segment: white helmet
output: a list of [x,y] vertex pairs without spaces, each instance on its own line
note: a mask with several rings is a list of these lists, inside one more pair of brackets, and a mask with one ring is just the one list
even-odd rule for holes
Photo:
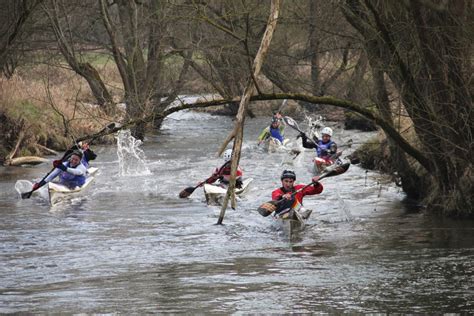
[[331,138],[333,133],[333,132],[331,128],[329,127],[325,127],[321,130],[321,134],[323,135],[325,134],[330,136]]
[[227,162],[231,160],[232,156],[232,149],[227,149],[223,154],[224,161]]

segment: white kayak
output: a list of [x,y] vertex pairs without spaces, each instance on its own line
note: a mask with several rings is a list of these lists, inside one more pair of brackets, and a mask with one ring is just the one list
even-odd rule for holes
[[286,146],[289,142],[289,139],[284,139],[282,144],[282,142],[281,142],[277,139],[273,137],[268,137],[265,141],[265,150],[269,153],[273,153],[279,151],[286,151],[288,150]]
[[49,200],[51,205],[54,205],[62,201],[79,196],[89,187],[94,180],[95,176],[98,172],[98,168],[92,167],[87,169],[87,174],[85,183],[81,187],[69,188],[61,184],[54,182],[48,182],[48,188]]
[[[225,196],[227,192],[227,187],[225,186],[210,184],[204,184],[204,192],[206,199],[207,205],[221,205]],[[236,196],[242,196],[248,191],[250,183],[253,181],[253,178],[248,178],[243,181],[241,188],[235,189]]]

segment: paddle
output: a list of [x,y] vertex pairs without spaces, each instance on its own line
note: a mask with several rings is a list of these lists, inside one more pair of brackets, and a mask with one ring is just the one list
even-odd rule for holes
[[[263,203],[257,210],[261,215],[265,217],[269,215],[278,209],[279,205],[285,201],[287,201],[285,198],[280,200],[273,200]],[[345,173],[348,169],[351,163],[346,163],[341,165],[337,165],[321,175],[318,181],[319,181],[325,178],[330,177],[336,176]],[[308,184],[292,193],[292,198],[299,192],[310,186],[314,184],[314,181]]]
[[[203,181],[202,181],[195,186],[193,187],[188,187],[184,189],[179,193],[179,197],[182,198],[186,198],[190,196],[196,189],[211,180],[216,179],[218,176],[212,175],[212,176]],[[225,163],[218,169],[217,174],[218,175],[219,175],[224,168],[231,162],[229,161]]]
[[301,134],[305,135],[305,137],[318,147],[320,147],[314,140],[308,137],[307,136],[299,127],[296,121],[292,118],[288,116],[286,116],[283,118],[287,125],[299,132]]
[[[288,116],[285,116],[284,119],[287,125],[294,129],[305,136],[305,137],[318,147],[321,148],[313,139],[307,137],[307,136],[299,127],[296,121],[292,118]],[[353,158],[349,156],[348,157],[350,160],[351,164],[356,164],[360,163],[360,160],[355,157]],[[349,139],[346,143],[340,146],[341,147],[342,147],[346,146],[350,148],[353,144],[353,140]],[[337,154],[336,152],[333,156]]]
[[[96,134],[101,134],[106,132],[114,128],[115,128],[115,123],[110,123],[104,128]],[[40,187],[37,188],[27,192],[21,193],[21,198],[23,199],[27,199],[31,197],[32,193],[40,188]],[[60,160],[63,161],[67,160],[74,150],[70,149],[69,148],[64,154]],[[43,182],[56,168],[53,167],[41,180],[40,182]],[[95,136],[90,139],[89,144],[90,144],[100,136]]]

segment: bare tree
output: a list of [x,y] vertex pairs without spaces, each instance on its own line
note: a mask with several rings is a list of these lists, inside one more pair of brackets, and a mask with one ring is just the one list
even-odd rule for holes
[[4,1],[0,15],[0,20],[2,21],[0,31],[0,69],[6,77],[11,77],[17,65],[21,53],[19,48],[23,37],[27,37],[32,33],[32,27],[28,28],[28,21],[42,0],[7,0],[9,1]]
[[[85,43],[77,41],[77,37],[69,36],[73,33],[77,31],[71,23],[71,14],[75,13],[74,7],[67,12],[66,6],[62,1],[52,0],[42,6],[45,13],[49,18],[53,32],[57,41],[59,49],[72,70],[82,77],[87,81],[92,92],[97,102],[106,112],[110,112],[113,101],[112,97],[108,90],[99,73],[89,62],[81,62],[81,56],[84,50],[81,46]],[[75,47],[75,40],[80,45],[78,50]],[[65,27],[61,24],[60,17],[64,21]]]
[[431,179],[422,194],[427,197],[431,205],[455,215],[464,216],[472,209],[472,173],[473,135],[472,92],[470,86],[472,67],[469,57],[472,51],[472,35],[469,28],[469,19],[472,15],[472,2],[459,0],[448,7],[441,7],[435,10],[421,1],[415,0],[408,2],[378,2],[350,0],[342,8],[347,19],[365,39],[365,47],[370,59],[374,59],[395,85],[401,97],[406,110],[413,122],[413,126],[420,141],[420,145],[427,162],[426,168]]

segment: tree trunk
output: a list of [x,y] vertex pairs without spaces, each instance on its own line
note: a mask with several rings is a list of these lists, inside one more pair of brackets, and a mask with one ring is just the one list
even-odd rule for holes
[[234,138],[233,155],[231,165],[231,177],[227,193],[222,206],[220,215],[217,224],[222,224],[229,199],[230,197],[233,202],[233,207],[235,207],[235,186],[236,174],[240,159],[243,135],[243,131],[245,119],[246,109],[250,101],[250,98],[255,90],[256,80],[261,70],[263,62],[270,46],[274,31],[276,27],[280,9],[281,0],[272,0],[271,3],[270,15],[268,20],[266,29],[262,39],[260,47],[255,57],[252,68],[252,73],[248,80],[243,96],[241,100],[236,118],[235,126],[233,131],[225,141],[220,149],[220,153],[222,153],[229,142]]
[[[429,163],[430,186],[418,187],[418,191],[435,210],[445,210],[449,213],[457,216],[461,214],[473,216],[472,211],[473,206],[472,195],[468,193],[472,188],[472,172],[468,171],[472,166],[473,121],[472,106],[472,99],[469,93],[469,84],[472,68],[469,55],[472,50],[472,41],[465,37],[469,31],[466,27],[469,18],[467,2],[459,0],[452,6],[439,10],[432,10],[419,1],[410,1],[411,8],[395,2],[377,2],[349,0],[343,8],[346,18],[361,34],[366,40],[366,46],[370,57],[379,61],[398,90],[406,110],[413,122],[414,129]],[[403,32],[395,28],[400,25],[405,25]]]
[[112,110],[113,99],[101,78],[97,70],[93,66],[88,63],[83,63],[78,61],[74,52],[73,44],[68,43],[60,23],[58,16],[58,11],[57,0],[52,1],[52,6],[51,10],[44,5],[43,8],[49,18],[61,52],[68,63],[73,70],[87,81],[94,97],[98,103],[107,114]]

